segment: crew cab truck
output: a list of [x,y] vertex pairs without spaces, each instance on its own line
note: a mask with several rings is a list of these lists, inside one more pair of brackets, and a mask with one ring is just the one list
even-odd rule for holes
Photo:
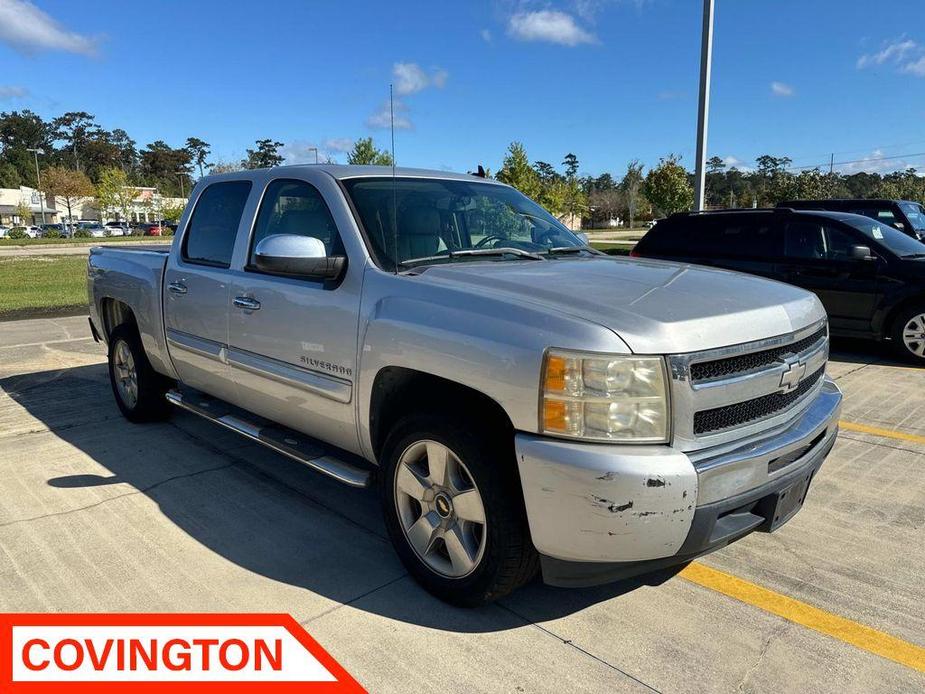
[[457,605],[479,605],[508,593],[540,572],[547,583],[566,587],[600,584],[689,560],[758,530],[773,531],[797,512],[836,435],[841,392],[824,374],[829,347],[826,315],[816,296],[786,284],[721,270],[662,261],[609,257],[590,248],[546,211],[511,187],[479,177],[401,168],[314,165],[207,176],[196,185],[170,248],[92,248],[88,279],[91,331],[108,344],[111,387],[121,412],[134,423],[164,417],[176,406],[201,415],[347,484],[361,487],[378,481],[387,532],[407,570],[430,592]]

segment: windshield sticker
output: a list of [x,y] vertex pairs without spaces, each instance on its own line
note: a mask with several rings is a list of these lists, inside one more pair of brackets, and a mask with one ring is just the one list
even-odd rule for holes
[[878,240],[882,240],[883,238],[883,231],[876,227],[872,229],[872,231],[873,237]]

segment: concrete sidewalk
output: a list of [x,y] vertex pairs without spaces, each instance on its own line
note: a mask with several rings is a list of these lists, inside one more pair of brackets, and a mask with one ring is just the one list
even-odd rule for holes
[[[779,691],[851,692],[923,690],[923,674],[675,576],[568,592],[533,584],[498,604],[479,610],[457,610],[434,600],[407,577],[387,541],[374,491],[348,489],[211,424],[180,411],[166,424],[131,425],[120,416],[110,393],[103,347],[91,341],[85,317],[0,324],[0,611],[250,611],[290,613],[371,692],[433,691],[666,691],[677,692]],[[843,436],[813,486],[805,509],[776,534],[752,536],[705,559],[702,563],[925,647],[925,447],[852,434]],[[846,418],[874,419],[896,427],[923,420],[925,372],[893,366],[880,356],[852,352],[838,356],[831,369],[847,393]]]

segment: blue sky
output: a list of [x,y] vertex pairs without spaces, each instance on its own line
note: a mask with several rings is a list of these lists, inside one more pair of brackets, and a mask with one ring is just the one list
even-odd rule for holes
[[[124,127],[142,146],[158,138],[178,147],[191,135],[212,143],[213,158],[235,161],[256,138],[271,137],[284,142],[290,161],[310,160],[309,147],[316,146],[342,162],[348,142],[371,134],[381,147],[388,144],[388,130],[380,127],[391,81],[398,91],[396,154],[400,164],[467,171],[480,162],[496,170],[509,142],[521,139],[531,158],[558,164],[567,151],[578,155],[583,173],[622,172],[633,157],[649,165],[673,151],[692,167],[695,135],[701,6],[700,0],[471,0],[448,2],[194,0],[135,3],[112,0],[0,0],[0,110],[29,108],[48,118],[68,110],[88,110],[107,128]],[[912,0],[717,0],[709,152],[746,167],[763,153],[791,156],[797,166],[862,159],[841,169],[890,170],[912,164],[925,171],[925,2]]]

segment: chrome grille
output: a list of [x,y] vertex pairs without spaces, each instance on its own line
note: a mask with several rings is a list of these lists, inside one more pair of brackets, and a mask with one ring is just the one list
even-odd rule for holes
[[810,391],[822,377],[824,373],[824,366],[803,379],[795,390],[785,393],[777,392],[735,404],[695,412],[693,429],[696,435],[702,435],[724,430],[771,416],[788,408]]
[[783,356],[790,354],[798,354],[814,346],[826,338],[826,326],[824,325],[809,336],[790,344],[766,350],[715,360],[692,363],[690,369],[690,378],[693,383],[697,383],[729,376],[745,374],[759,370],[780,361]]
[[681,450],[694,451],[734,442],[786,423],[803,411],[822,387],[828,352],[827,326],[825,320],[820,320],[800,330],[766,339],[698,352],[670,356],[673,445]]

